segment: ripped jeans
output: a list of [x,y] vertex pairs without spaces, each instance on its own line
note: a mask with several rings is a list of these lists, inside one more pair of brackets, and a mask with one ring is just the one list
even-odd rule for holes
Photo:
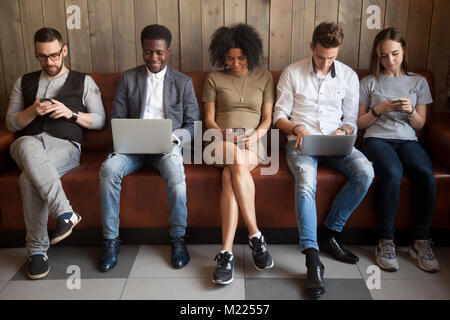
[[[185,235],[185,230],[187,225],[186,188],[185,177],[181,147],[175,144],[171,153],[159,154],[152,155],[148,154],[109,154],[103,163],[100,170],[100,196],[102,211],[102,221],[103,235],[105,239],[116,239],[119,235],[119,216],[121,184],[123,178],[128,175],[140,169],[145,165],[149,165],[159,172],[165,183],[170,212],[169,219],[170,229],[169,233],[171,237],[181,237]],[[148,207],[153,205],[149,202]]]
[[346,175],[349,179],[335,198],[330,211],[324,222],[325,226],[330,229],[341,232],[348,218],[364,197],[370,186],[374,177],[374,171],[372,165],[361,152],[353,147],[352,153],[346,156],[339,156],[317,157],[298,154],[294,147],[296,141],[288,141],[286,148],[286,157],[288,166],[295,179],[295,208],[299,231],[300,245],[302,251],[311,247],[319,249],[317,241],[317,219],[315,197],[317,178],[317,166],[319,162],[334,168]]

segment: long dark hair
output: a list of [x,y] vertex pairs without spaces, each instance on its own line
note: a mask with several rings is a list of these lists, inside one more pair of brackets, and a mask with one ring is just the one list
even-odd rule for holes
[[407,60],[406,42],[404,38],[398,29],[391,27],[383,30],[378,33],[375,37],[372,50],[369,70],[371,74],[374,74],[377,79],[381,76],[380,75],[384,69],[383,65],[381,63],[381,55],[380,50],[381,46],[385,41],[390,40],[395,41],[400,43],[402,47],[404,55],[403,56],[403,60],[401,66],[402,72],[409,76],[409,70]]

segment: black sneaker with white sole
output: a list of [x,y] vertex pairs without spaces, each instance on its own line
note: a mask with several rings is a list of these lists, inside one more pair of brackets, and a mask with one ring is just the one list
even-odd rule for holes
[[56,227],[51,240],[49,244],[54,245],[67,237],[72,233],[72,229],[81,221],[81,216],[74,212],[72,212],[72,214],[69,219],[62,217],[64,216],[59,216],[56,221]]
[[29,278],[33,280],[40,279],[46,277],[50,270],[49,262],[47,257],[41,254],[36,254],[29,257],[29,267],[28,274]]
[[261,235],[260,238],[254,237],[249,240],[249,245],[252,252],[253,261],[254,265],[257,270],[262,270],[271,268],[275,265],[272,258],[268,251],[266,243],[263,235]]
[[223,253],[218,253],[214,259],[214,260],[218,262],[217,267],[213,275],[212,281],[217,284],[223,285],[228,284],[232,282],[234,278],[234,257],[232,253],[226,251]]

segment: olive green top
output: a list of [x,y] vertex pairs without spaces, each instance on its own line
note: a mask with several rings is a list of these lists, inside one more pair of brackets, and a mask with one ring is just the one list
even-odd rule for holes
[[215,102],[215,121],[221,129],[236,127],[243,127],[247,129],[255,129],[259,126],[261,118],[262,103],[274,103],[275,99],[272,74],[268,71],[258,70],[254,69],[241,76],[235,76],[228,70],[210,72],[205,81],[203,91],[202,102]]

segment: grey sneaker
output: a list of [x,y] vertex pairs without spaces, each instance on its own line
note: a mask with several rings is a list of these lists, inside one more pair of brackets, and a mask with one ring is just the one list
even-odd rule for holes
[[398,262],[396,258],[395,247],[393,240],[379,239],[378,244],[375,250],[376,260],[377,263],[382,269],[390,271],[396,271],[400,268]]
[[439,261],[437,259],[432,249],[434,243],[430,240],[418,240],[410,246],[408,251],[411,256],[418,262],[419,267],[425,271],[430,272],[438,272],[440,269]]

